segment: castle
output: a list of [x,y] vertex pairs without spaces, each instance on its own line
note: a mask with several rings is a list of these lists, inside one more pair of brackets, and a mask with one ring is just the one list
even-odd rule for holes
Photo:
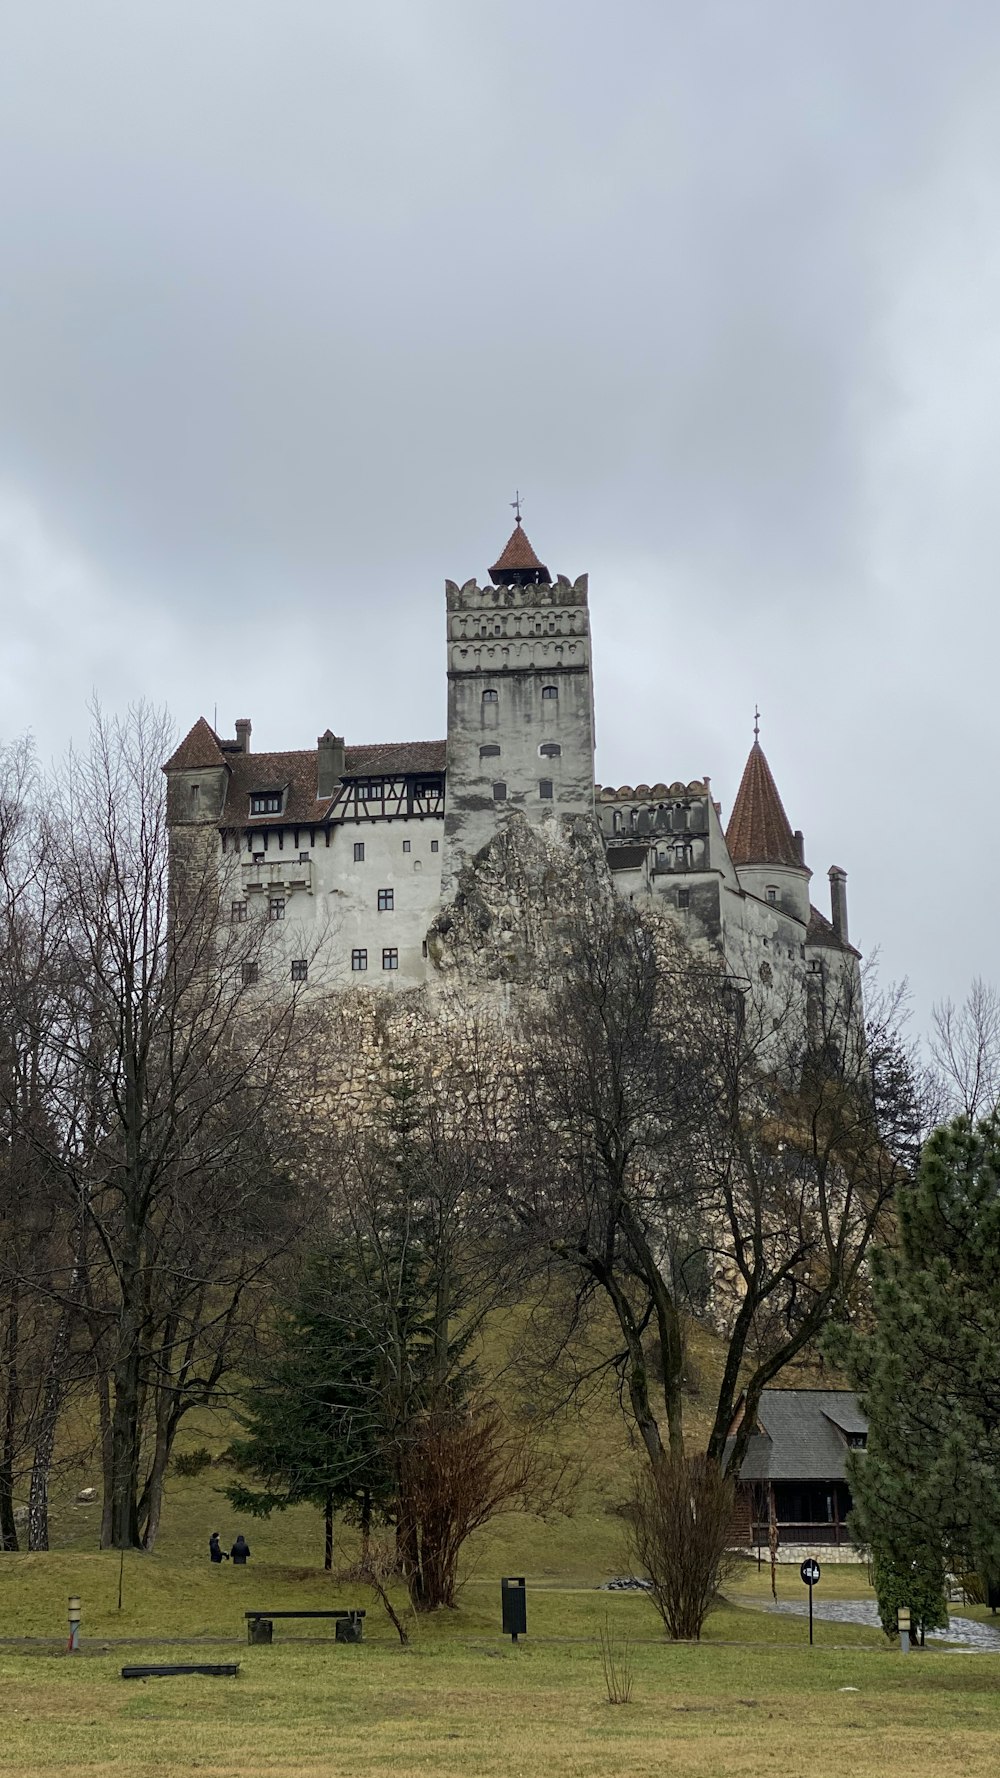
[[486,584],[446,582],[448,711],[446,740],[350,746],[328,729],[311,749],[254,754],[249,719],[237,720],[235,740],[221,739],[201,717],[166,764],[171,846],[199,837],[218,850],[233,921],[261,916],[273,926],[275,953],[294,980],[307,980],[319,955],[326,980],[341,986],[417,987],[433,979],[437,965],[430,933],[459,890],[461,876],[513,819],[556,840],[580,819],[599,824],[612,883],[620,894],[668,910],[692,945],[714,951],[734,974],[783,999],[824,993],[856,968],[858,954],[849,943],[845,872],[832,866],[830,918],[811,905],[802,833],[793,832],[756,733],[726,830],[708,779],[608,787],[594,783],[594,709],[587,577],[552,576],[534,551],[519,519]]

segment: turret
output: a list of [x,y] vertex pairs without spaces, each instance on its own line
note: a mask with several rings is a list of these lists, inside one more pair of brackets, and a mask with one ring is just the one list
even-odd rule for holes
[[773,905],[807,925],[810,917],[809,888],[811,873],[805,863],[802,831],[793,833],[755,727],[755,738],[734,804],[726,836],[727,845],[742,888],[760,900]]

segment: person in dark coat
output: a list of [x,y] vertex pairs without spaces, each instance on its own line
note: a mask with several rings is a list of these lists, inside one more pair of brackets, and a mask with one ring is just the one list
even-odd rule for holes
[[210,1561],[214,1564],[220,1564],[228,1558],[220,1547],[219,1532],[214,1532],[211,1536],[209,1542]]
[[232,1547],[230,1554],[234,1565],[246,1565],[251,1553],[250,1548],[241,1532]]

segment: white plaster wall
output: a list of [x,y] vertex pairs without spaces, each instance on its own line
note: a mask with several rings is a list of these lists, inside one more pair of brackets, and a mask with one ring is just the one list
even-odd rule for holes
[[[440,905],[443,818],[400,819],[352,822],[331,827],[329,846],[322,830],[316,830],[316,846],[299,848],[310,853],[310,887],[286,889],[285,918],[268,925],[268,944],[291,965],[292,958],[310,957],[310,982],[324,986],[410,988],[426,980],[428,969],[422,946],[429,925]],[[266,917],[268,894],[265,890],[249,893],[250,912]],[[357,947],[368,951],[367,971],[351,971],[351,951]],[[383,970],[382,950],[393,947],[398,950],[398,970]],[[393,910],[378,912],[378,890],[393,890]],[[361,841],[366,849],[363,861],[354,861],[354,846]],[[277,865],[282,856],[269,849],[268,865]],[[286,832],[286,848],[291,846],[291,831]]]

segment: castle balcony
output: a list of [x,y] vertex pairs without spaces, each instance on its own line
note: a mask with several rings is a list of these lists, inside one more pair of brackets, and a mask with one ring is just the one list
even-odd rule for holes
[[262,862],[245,862],[241,864],[241,876],[243,889],[249,894],[284,889],[288,891],[312,888],[312,863],[310,859],[302,860],[290,854],[286,857],[268,857]]

